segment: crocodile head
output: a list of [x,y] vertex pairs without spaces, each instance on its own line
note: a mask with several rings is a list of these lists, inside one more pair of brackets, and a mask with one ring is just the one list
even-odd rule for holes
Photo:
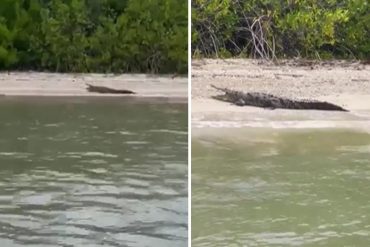
[[240,106],[245,105],[246,105],[245,99],[247,94],[246,95],[240,92],[236,91],[227,91],[229,92],[225,92],[225,94],[215,95],[217,96],[210,96],[214,99],[226,102],[229,102]]
[[234,101],[232,97],[231,98],[229,94],[222,94],[213,96],[210,97],[216,100],[227,102],[232,102]]

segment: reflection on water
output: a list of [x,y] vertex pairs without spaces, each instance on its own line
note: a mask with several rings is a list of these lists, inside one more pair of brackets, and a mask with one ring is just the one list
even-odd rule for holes
[[266,130],[260,133],[249,130],[234,136],[201,136],[192,141],[192,246],[323,246],[327,247],[348,246],[368,246],[370,242],[370,194],[368,190],[370,186],[370,134],[333,131],[297,132]]
[[115,102],[107,103],[48,103],[50,104],[2,102],[0,108],[2,114],[0,127],[0,246],[183,246],[187,246],[187,108],[183,105],[171,105],[127,104]]

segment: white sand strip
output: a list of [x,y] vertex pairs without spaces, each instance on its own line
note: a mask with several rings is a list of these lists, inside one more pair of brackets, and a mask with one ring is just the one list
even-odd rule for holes
[[[229,60],[195,60],[193,65],[192,86],[192,127],[197,128],[240,128],[244,127],[255,128],[282,128],[291,129],[314,128],[349,128],[370,131],[370,66],[357,63],[352,63],[337,61],[322,65],[306,66],[260,64],[257,60],[239,59]],[[306,110],[267,110],[255,107],[240,107],[227,103],[214,100],[210,96],[219,94],[210,84],[237,90],[253,92],[262,92],[295,99],[311,99],[327,101],[341,106],[349,110],[349,112],[341,112]]]
[[9,73],[3,72],[0,75],[0,95],[11,96],[92,96],[97,97],[118,96],[122,97],[122,95],[108,94],[91,93],[86,90],[86,83],[98,86],[104,86],[116,89],[128,89],[137,92],[133,97],[144,97],[177,98],[187,99],[188,81],[186,77],[157,76],[153,75],[135,74],[112,75],[106,74],[72,74],[50,73],[26,72],[13,72]]

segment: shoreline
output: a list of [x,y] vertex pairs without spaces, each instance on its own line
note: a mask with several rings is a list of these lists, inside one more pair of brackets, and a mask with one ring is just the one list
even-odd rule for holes
[[[22,98],[35,98],[40,97],[57,98],[66,97],[70,98],[74,97],[113,98],[125,98],[146,100],[167,99],[170,101],[176,101],[187,102],[188,92],[188,81],[187,77],[173,77],[165,75],[129,74],[111,75],[113,74],[81,74],[33,72],[0,72],[0,98],[13,98],[17,97]],[[86,90],[86,83],[98,86],[103,86],[118,89],[128,89],[136,92],[138,94],[132,95],[109,94],[91,93]]]
[[91,102],[108,103],[113,103],[136,104],[142,103],[163,104],[187,104],[188,102],[187,97],[178,97],[144,96],[125,96],[112,94],[106,95],[56,95],[0,95],[0,103],[13,102],[21,102],[44,103],[61,103],[65,102],[74,103],[87,103]]
[[[258,60],[248,59],[231,59],[221,60],[204,59],[200,60],[193,60],[192,91],[192,128],[197,129],[213,129],[218,132],[221,128],[288,129],[352,129],[370,131],[370,65],[364,65],[357,62],[330,61],[330,64],[319,63],[308,66],[300,66],[294,63],[284,63],[277,65],[266,63],[262,63]],[[217,96],[218,92],[209,85],[211,84],[241,91],[261,92],[294,99],[308,99],[326,101],[339,105],[349,110],[349,112],[322,111],[316,110],[293,110],[279,109],[271,110],[247,106],[241,107],[211,99],[212,94]]]

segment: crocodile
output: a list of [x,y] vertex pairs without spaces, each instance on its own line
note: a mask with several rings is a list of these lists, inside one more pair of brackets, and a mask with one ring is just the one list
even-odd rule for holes
[[89,84],[86,83],[87,89],[89,92],[93,92],[107,94],[136,94],[136,93],[130,90],[122,89],[114,89],[106,87],[100,86],[96,86]]
[[214,88],[225,93],[221,95],[212,96],[214,99],[227,102],[230,102],[238,106],[252,106],[265,108],[272,109],[280,108],[285,109],[310,110],[317,110],[340,111],[349,111],[337,105],[328,102],[312,100],[294,100],[286,98],[280,97],[270,94],[255,92],[245,93],[240,91],[232,90],[226,88],[222,88],[211,85]]

